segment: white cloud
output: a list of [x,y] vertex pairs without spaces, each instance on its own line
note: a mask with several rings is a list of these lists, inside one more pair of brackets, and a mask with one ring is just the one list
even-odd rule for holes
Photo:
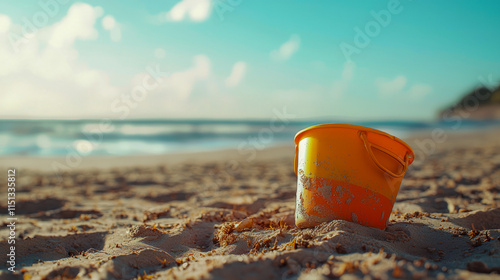
[[278,50],[273,50],[270,54],[270,55],[273,60],[280,61],[284,61],[290,59],[293,54],[294,54],[299,50],[300,46],[300,37],[294,33],[287,42],[283,43]]
[[102,25],[104,29],[109,31],[110,33],[110,37],[112,41],[117,42],[121,40],[121,28],[119,24],[116,21],[114,17],[110,15],[106,15],[102,20]]
[[415,99],[420,99],[424,97],[429,94],[432,90],[432,87],[428,85],[422,84],[415,84],[408,90],[408,94],[410,98]]
[[[282,100],[286,99],[286,100],[290,101],[290,96],[293,96],[296,100],[288,103],[291,106],[298,106],[296,111],[304,111],[299,109],[297,109],[306,104],[304,100],[313,100],[317,103],[312,108],[318,108],[326,105],[323,112],[328,112],[327,106],[332,106],[332,102],[337,102],[348,90],[353,80],[356,68],[356,64],[352,61],[346,61],[343,66],[340,77],[333,81],[333,83],[325,85],[317,85],[317,84],[305,89],[289,89],[276,91],[275,94]],[[326,100],[318,105],[317,100]],[[293,102],[297,104],[292,105]]]
[[102,24],[103,28],[109,31],[110,30],[111,30],[115,27],[116,23],[116,22],[113,16],[107,15],[102,20]]
[[[3,65],[0,70],[0,111],[2,116],[59,117],[78,117],[84,113],[88,116],[95,116],[105,111],[110,102],[119,92],[118,88],[110,84],[108,75],[100,70],[91,68],[78,58],[78,51],[73,47],[76,40],[94,40],[97,36],[95,24],[99,14],[99,10],[87,4],[77,3],[71,6],[66,14],[59,22],[41,28],[27,39],[22,39],[17,45],[17,53],[6,36],[0,38],[0,59]],[[11,34],[19,34],[20,26],[16,25],[11,25],[9,30]]]
[[154,54],[155,58],[160,59],[164,59],[166,55],[166,51],[162,48],[158,48],[154,50]]
[[203,21],[209,18],[212,9],[212,5],[211,0],[183,0],[178,3],[169,11],[165,15],[165,19],[168,21],[178,21],[189,20],[197,22]]
[[94,24],[97,18],[97,14],[94,8],[88,4],[80,3],[75,3],[70,7],[66,16],[59,22],[50,27],[52,29],[50,38],[48,43],[52,46],[58,48],[62,48],[72,46],[76,39],[85,40],[92,40],[97,38],[98,34],[97,30],[95,28]]
[[0,33],[4,33],[8,31],[9,30],[11,25],[11,21],[9,17],[5,15],[1,14],[0,15]]
[[[225,85],[227,79],[223,77],[219,77],[214,74],[210,58],[205,55],[198,55],[193,58],[193,64],[187,69],[174,72],[170,72],[168,76],[162,80],[158,87],[148,92],[147,98],[131,112],[131,117],[142,116],[154,117],[199,118],[209,116],[213,118],[222,117],[233,117],[238,114],[238,110],[241,110],[241,100],[231,91],[229,91]],[[135,77],[133,84],[138,84],[148,73],[145,72]]]
[[158,90],[166,93],[170,96],[174,95],[178,97],[177,99],[185,100],[189,98],[194,88],[198,82],[205,81],[211,76],[211,61],[207,56],[203,55],[198,55],[193,58],[194,66],[184,71],[176,72],[172,74],[167,78],[165,82],[161,83]]
[[356,64],[351,61],[346,61],[343,66],[341,73],[337,79],[330,84],[313,84],[305,88],[294,88],[282,89],[274,91],[266,97],[266,102],[260,105],[255,105],[263,108],[268,107],[270,111],[274,108],[282,108],[286,106],[288,112],[298,113],[302,116],[313,116],[318,117],[318,114],[335,114],[341,103],[341,97],[346,94],[354,78],[356,70]]
[[246,73],[247,66],[245,62],[244,62],[238,61],[240,62],[235,63],[232,69],[232,70],[231,74],[227,77],[225,83],[227,87],[232,87],[236,86],[241,82],[244,77]]
[[351,81],[353,77],[355,68],[356,66],[354,62],[350,61],[346,61],[344,64],[344,66],[342,74],[342,80],[347,81]]
[[[74,43],[83,40],[92,40],[98,36],[98,25],[102,24],[105,32],[120,24],[111,16],[107,16],[102,21],[98,21],[103,14],[101,10],[86,4],[79,3],[71,6],[62,19],[51,25],[40,28],[27,39],[18,44],[18,52],[14,51],[8,36],[0,36],[0,60],[3,64],[0,68],[0,117],[88,118],[97,117],[121,118],[124,112],[114,110],[117,99],[123,105],[123,98],[127,97],[129,102],[135,102],[132,96],[137,86],[143,84],[147,71],[131,78],[130,84],[120,87],[113,85],[107,72],[88,66],[80,57]],[[193,64],[185,69],[173,69],[167,77],[162,77],[160,83],[155,85],[150,77],[147,81],[148,91],[145,99],[129,107],[130,111],[129,117],[231,117],[239,114],[242,109],[241,95],[237,95],[225,85],[235,86],[241,82],[245,75],[247,65],[243,62],[236,62],[227,72],[232,73],[228,77],[215,75],[210,58],[204,55],[193,56]],[[7,32],[21,34],[21,26],[10,23],[7,17],[0,16],[0,26],[8,26]],[[162,49],[156,49],[155,55],[163,58],[166,52]],[[153,66],[155,70],[163,72],[167,70],[165,65]],[[67,30],[66,24],[72,28]]]
[[432,87],[428,85],[419,83],[420,84],[414,84],[408,89],[408,80],[404,75],[400,75],[391,80],[380,78],[376,80],[376,84],[380,96],[386,98],[397,95],[405,96],[414,99],[419,99],[424,97],[432,91]]
[[94,9],[94,10],[96,17],[100,18],[101,17],[104,15],[104,10],[103,8],[99,6],[95,6]]
[[354,73],[356,66],[354,62],[350,61],[346,61],[344,64],[341,76],[341,79],[334,81],[332,86],[331,91],[332,96],[337,97],[339,97],[343,95],[347,90],[354,75]]
[[379,95],[386,97],[399,93],[404,89],[407,83],[407,77],[401,75],[396,77],[392,80],[389,80],[384,78],[380,78],[376,80],[376,85],[378,89]]

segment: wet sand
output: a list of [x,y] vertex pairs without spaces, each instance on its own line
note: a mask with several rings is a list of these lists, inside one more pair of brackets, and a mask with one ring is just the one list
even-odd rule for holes
[[[327,278],[358,279],[426,278],[498,279],[500,270],[500,132],[491,130],[465,134],[452,134],[427,157],[423,152],[407,172],[387,227],[384,231],[341,220],[335,220],[310,229],[297,229],[294,224],[296,185],[297,178],[293,171],[294,148],[290,146],[256,151],[255,157],[229,150],[209,153],[148,157],[84,158],[79,164],[58,175],[54,173],[51,164],[57,159],[3,158],[0,162],[2,182],[6,182],[7,167],[17,168],[16,185],[16,275],[2,269],[1,279],[89,279],[323,279]],[[8,248],[7,199],[1,199],[0,210],[3,226],[0,231],[1,264],[6,265]],[[415,150],[417,141],[422,142],[424,135],[407,141]]]

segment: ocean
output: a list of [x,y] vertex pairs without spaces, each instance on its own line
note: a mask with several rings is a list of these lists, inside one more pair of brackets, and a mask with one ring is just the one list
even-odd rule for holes
[[[231,121],[227,120],[111,120],[107,121],[99,120],[7,120],[0,120],[0,156],[56,156],[65,155],[71,150],[85,156],[102,155],[153,155],[186,152],[196,152],[223,149],[262,149],[268,147],[286,144],[293,144],[294,137],[297,132],[310,126],[323,123],[336,123],[331,121],[293,121],[274,119],[270,121],[238,120]],[[381,130],[401,138],[405,138],[414,133],[435,128],[442,128],[446,130],[470,130],[499,125],[499,122],[469,121],[461,121],[460,123],[446,122],[365,121],[349,123],[369,127]]]

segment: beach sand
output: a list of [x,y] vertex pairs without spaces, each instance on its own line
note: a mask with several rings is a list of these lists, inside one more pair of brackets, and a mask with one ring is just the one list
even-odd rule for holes
[[16,274],[7,271],[8,234],[6,184],[2,188],[4,196],[0,203],[0,211],[3,224],[0,231],[0,261],[5,267],[0,274],[1,279],[187,279],[322,279],[326,278],[357,279],[428,278],[499,279],[500,270],[500,133],[496,131],[479,131],[472,133],[450,133],[442,144],[422,142],[431,132],[407,141],[415,150],[417,143],[427,143],[429,149],[436,145],[435,151],[427,157],[422,152],[406,174],[386,230],[365,227],[351,222],[335,220],[310,229],[297,229],[294,224],[296,177],[293,171],[294,148],[290,146],[255,151],[255,154],[224,151],[182,155],[130,157],[84,157],[60,177],[51,168],[55,158],[2,158],[0,180],[6,183],[7,167],[16,167]]

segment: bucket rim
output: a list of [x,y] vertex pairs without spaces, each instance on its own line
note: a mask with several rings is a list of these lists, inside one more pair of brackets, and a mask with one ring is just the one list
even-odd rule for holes
[[306,132],[312,130],[322,128],[345,128],[352,129],[361,130],[374,133],[385,136],[401,144],[406,147],[411,154],[412,158],[410,159],[410,163],[412,163],[415,157],[413,149],[405,142],[397,137],[382,131],[373,128],[357,125],[337,123],[331,123],[327,124],[322,124],[311,126],[301,130],[295,135],[294,140],[296,147],[300,141],[300,136]]

